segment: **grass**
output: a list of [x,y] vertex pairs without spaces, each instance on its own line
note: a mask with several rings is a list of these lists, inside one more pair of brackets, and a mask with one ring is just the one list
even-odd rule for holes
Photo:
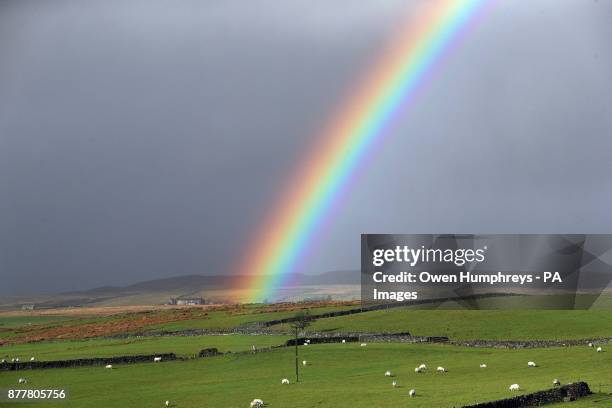
[[[409,332],[415,335],[432,336],[446,336],[456,340],[488,339],[493,340],[556,340],[612,337],[612,320],[609,309],[582,310],[428,310],[408,306],[404,307],[317,320],[310,330],[334,332]],[[215,310],[205,312],[195,309],[173,321],[155,322],[156,317],[172,316],[180,311],[170,310],[146,313],[96,317],[52,316],[0,317],[0,335],[8,339],[47,333],[49,329],[60,327],[73,328],[76,333],[83,324],[96,325],[108,324],[111,329],[118,323],[128,320],[139,323],[139,316],[152,319],[125,331],[134,332],[176,331],[194,329],[224,330],[262,321],[279,319],[293,316],[296,311],[270,311],[264,306],[249,305],[238,310]],[[495,299],[484,299],[480,302],[494,302],[497,307],[512,307],[506,303],[532,305],[523,297],[508,297]],[[312,314],[356,308],[356,306],[338,306],[334,307],[319,307],[310,309]],[[612,296],[601,296],[597,303],[604,307],[611,302]],[[288,325],[276,325],[271,330],[289,330]]]
[[[365,347],[350,343],[313,345],[300,348],[300,360],[305,359],[313,363],[301,369],[303,382],[294,384],[294,360],[292,348],[283,348],[264,353],[222,356],[184,361],[120,365],[112,370],[96,367],[8,372],[0,372],[0,388],[16,387],[19,376],[28,378],[28,388],[68,388],[71,400],[61,403],[48,402],[46,406],[95,408],[113,406],[163,407],[164,400],[171,400],[175,407],[246,407],[253,398],[261,398],[272,408],[405,406],[414,407],[451,407],[509,397],[508,385],[518,382],[526,393],[551,388],[553,377],[565,382],[586,380],[596,394],[580,401],[550,406],[556,408],[612,406],[612,348],[601,354],[586,346],[515,350],[484,348],[469,348],[438,344],[372,343]],[[317,320],[308,330],[355,332],[393,332],[408,331],[416,335],[446,335],[453,339],[525,340],[612,337],[612,318],[609,310],[569,311],[541,310],[423,310],[412,307],[391,309]],[[289,337],[281,335],[205,335],[207,336],[143,337],[120,339],[59,340],[0,346],[0,356],[27,360],[33,355],[39,360],[49,360],[141,354],[175,353],[180,356],[194,356],[201,348],[216,347],[221,351],[245,351],[255,344],[258,348],[283,344]],[[192,311],[185,320],[145,325],[146,330],[224,329],[259,321],[294,316],[295,311],[275,311],[259,306],[249,306],[238,310]],[[33,316],[15,318],[1,317],[0,336],[17,334],[38,324],[41,330],[65,325],[78,330],[80,325],[115,325],[128,319],[139,320],[159,316],[153,312],[118,316],[45,316],[34,323]],[[382,376],[387,369],[395,372],[401,388],[393,389],[389,378]],[[423,362],[429,365],[430,372],[416,375],[413,367]],[[355,306],[313,308],[313,314]],[[440,364],[450,371],[439,375],[432,370]],[[4,406],[29,407],[38,403],[0,404]],[[411,388],[418,390],[416,399],[406,396]],[[528,360],[537,361],[539,368],[527,368]],[[281,378],[289,378],[293,384],[281,386]],[[274,329],[288,329],[288,325],[277,325]],[[487,370],[477,367],[483,362],[488,364]],[[166,315],[179,312],[163,311]]]
[[[409,332],[414,335],[427,336],[447,336],[454,340],[488,339],[493,340],[556,340],[612,337],[612,319],[611,312],[607,310],[569,310],[565,311],[537,310],[416,310],[408,308],[398,308],[316,320],[309,329],[313,331],[346,332]],[[287,330],[287,325],[274,326],[278,330]]]
[[[237,308],[228,307],[224,310],[209,310],[197,308],[185,309],[172,309],[118,314],[107,316],[28,316],[12,317],[0,315],[0,338],[11,339],[15,342],[23,341],[27,338],[39,338],[47,340],[57,337],[61,338],[98,337],[111,334],[185,330],[192,329],[202,329],[219,330],[228,329],[261,321],[279,319],[293,316],[298,308],[307,308],[307,305],[297,304],[294,310],[270,311],[274,309],[274,305],[250,305]],[[308,309],[314,314],[337,310],[351,309],[357,306],[313,307]],[[104,328],[102,331],[92,333],[91,328]],[[88,324],[88,331],[81,330]],[[70,337],[66,337],[66,333],[70,333]]]
[[[226,311],[217,311],[209,312],[207,318],[184,320],[149,326],[148,330],[152,331],[161,330],[176,331],[190,329],[226,329],[257,322],[287,318],[295,315],[296,311],[270,312],[262,312],[255,308],[248,310],[241,314],[237,314]],[[332,311],[353,309],[358,306],[341,306],[339,307],[329,307],[313,308],[309,309],[311,314],[318,314]]]
[[[612,353],[597,353],[586,347],[516,350],[474,349],[442,345],[417,345],[384,343],[360,347],[356,344],[332,344],[301,347],[299,357],[312,363],[302,369],[302,382],[295,385],[293,352],[291,348],[253,355],[232,355],[182,362],[124,365],[108,371],[100,367],[63,369],[3,373],[0,377],[0,388],[15,386],[19,377],[27,376],[30,388],[46,388],[67,387],[70,392],[70,401],[66,403],[49,403],[45,406],[80,407],[86,408],[119,406],[161,407],[168,398],[177,407],[246,407],[252,398],[261,398],[272,407],[364,407],[381,406],[450,407],[513,396],[507,389],[511,383],[520,383],[524,393],[550,388],[552,379],[559,377],[563,383],[585,379],[597,392],[597,384],[603,381],[602,393],[591,397],[591,401],[567,406],[586,406],[597,399],[612,402],[604,393],[612,391]],[[401,388],[393,389],[388,378],[382,375],[387,370],[394,372]],[[414,367],[424,361],[431,368],[426,374],[414,374]],[[445,375],[432,371],[439,364],[450,370]],[[293,382],[288,386],[280,386],[280,379],[287,377]],[[410,398],[406,395],[411,388],[417,389],[417,398]],[[527,368],[528,360],[537,361],[539,368]],[[477,368],[482,361],[488,364],[488,369]],[[38,406],[20,402],[16,407]]]
[[126,355],[167,353],[173,352],[180,356],[192,356],[204,348],[216,347],[221,351],[243,351],[250,350],[253,344],[259,348],[282,344],[287,340],[287,336],[220,335],[216,336],[155,337],[145,337],[122,339],[96,339],[76,341],[59,341],[0,346],[0,355],[4,358],[18,357],[23,361],[27,361],[32,356],[41,361],[84,358],[121,356]]
[[9,329],[32,325],[60,322],[66,321],[72,318],[65,316],[46,316],[9,316],[0,317],[0,329]]

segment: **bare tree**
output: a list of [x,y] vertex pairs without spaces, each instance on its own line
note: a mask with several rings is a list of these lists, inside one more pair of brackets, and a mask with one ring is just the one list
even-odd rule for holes
[[310,314],[308,310],[304,311],[300,311],[295,315],[294,320],[291,324],[291,326],[294,330],[295,336],[295,363],[296,383],[299,382],[299,370],[298,339],[298,334],[303,331],[311,324],[314,319]]

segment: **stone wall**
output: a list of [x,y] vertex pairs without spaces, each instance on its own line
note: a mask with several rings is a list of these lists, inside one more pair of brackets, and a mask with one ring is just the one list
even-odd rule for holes
[[[416,343],[440,343],[449,341],[448,337],[438,336],[412,336],[409,332],[397,333],[374,333],[370,334],[350,333],[337,333],[333,334],[317,332],[313,332],[307,337],[301,337],[297,339],[298,345],[303,345],[308,338],[310,344],[327,343],[341,343],[343,339],[347,342],[383,342]],[[288,346],[294,346],[297,340],[293,339],[289,339],[285,345]]]
[[198,353],[198,357],[201,358],[215,356],[221,354],[218,350],[217,348],[205,348],[207,349],[203,349]]
[[482,403],[474,405],[465,406],[462,408],[514,408],[538,406],[554,403],[573,401],[577,399],[591,394],[588,384],[584,382],[577,382],[560,387],[538,392],[495,401]]
[[448,337],[442,336],[413,336],[408,333],[400,333],[396,334],[363,334],[359,337],[361,342],[388,342],[411,343],[445,343],[449,341]]
[[[303,345],[306,339],[310,340],[310,344],[327,343],[341,343],[343,339],[347,342],[359,342],[359,336],[314,336],[312,337],[302,338],[298,338],[297,341],[298,345]],[[288,346],[294,346],[296,342],[296,339],[288,339],[285,345]]]
[[174,353],[164,353],[166,354],[122,356],[99,358],[82,359],[64,360],[23,362],[15,363],[8,362],[6,363],[0,363],[0,371],[8,371],[23,370],[40,369],[63,368],[87,366],[104,366],[110,364],[125,364],[149,362],[153,362],[154,357],[161,357],[163,361],[169,361],[178,359]]
[[459,346],[472,347],[518,349],[535,348],[560,347],[579,346],[585,346],[591,343],[596,347],[597,345],[610,343],[610,339],[581,339],[579,340],[535,340],[515,341],[493,340],[477,340],[451,341],[450,344]]

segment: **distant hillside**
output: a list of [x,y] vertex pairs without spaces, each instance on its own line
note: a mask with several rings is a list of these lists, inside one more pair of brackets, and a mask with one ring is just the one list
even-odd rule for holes
[[[211,276],[199,275],[184,275],[173,277],[140,282],[128,286],[120,287],[114,287],[110,286],[92,289],[75,293],[89,294],[130,293],[148,291],[157,292],[180,291],[188,293],[197,292],[208,289],[230,289],[234,282],[241,281],[245,276],[225,276],[215,275]],[[360,284],[359,271],[341,270],[339,271],[332,271],[317,275],[295,274],[292,279],[292,282],[297,285],[352,284]]]
[[146,291],[158,292],[179,291],[191,292],[203,289],[225,287],[231,287],[232,282],[236,277],[220,276],[186,275],[173,277],[146,281],[145,281],[122,287],[106,286],[82,291],[65,293],[63,294],[100,294],[119,293],[123,294],[132,293],[136,293]]
[[[185,275],[140,282],[126,286],[108,286],[79,291],[67,292],[54,295],[48,295],[20,297],[16,296],[0,298],[0,310],[17,309],[26,304],[34,304],[39,308],[94,306],[124,306],[167,303],[172,297],[187,296],[196,296],[218,302],[232,298],[233,283],[242,280],[245,276],[224,276]],[[290,286],[294,287],[291,298],[299,298],[301,294],[310,297],[333,295],[335,298],[337,293],[356,293],[356,286],[360,284],[360,276],[358,271],[341,270],[328,272],[317,275],[298,274],[292,277]],[[330,290],[330,285],[335,285],[340,288],[336,291]],[[303,286],[309,288],[302,293],[298,288]],[[321,290],[316,289],[320,286]]]

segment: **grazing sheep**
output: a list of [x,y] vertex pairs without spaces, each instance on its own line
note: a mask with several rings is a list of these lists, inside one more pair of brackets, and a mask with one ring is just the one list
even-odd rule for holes
[[409,392],[409,396],[411,397],[415,397],[416,396],[416,392],[415,389],[411,389]]
[[30,360],[32,362],[36,361],[35,360],[35,357],[31,357]]
[[537,367],[536,363],[532,361],[530,361],[527,363],[529,367]]
[[362,347],[366,347],[367,345],[367,343],[361,343],[360,346]]
[[305,342],[304,341],[303,346],[307,346],[310,344]]
[[168,400],[165,401],[165,406],[168,407],[170,406],[170,401]]
[[554,386],[560,386],[560,382],[559,379],[557,379],[555,378],[552,383],[553,383]]
[[594,347],[593,343],[591,341],[589,344],[588,342],[588,347],[590,347],[590,348]]
[[480,368],[487,368],[487,364],[483,363],[481,363],[480,366]]
[[512,384],[509,388],[510,391],[519,391],[520,389],[520,388],[519,384]]
[[419,365],[419,369],[424,370],[428,369],[426,368],[428,367],[424,364],[420,364],[422,365]]
[[439,366],[438,368],[437,366],[437,372],[444,373],[446,372],[446,369],[443,367]]
[[392,382],[392,387],[395,388],[398,386],[397,381],[395,380],[393,381]]
[[250,404],[250,408],[260,408],[264,407],[264,403],[263,400],[259,399],[253,399]]
[[1,363],[3,364],[7,362],[6,361],[5,359],[2,359],[0,362]]
[[107,369],[111,369],[114,367],[110,364],[109,364],[104,367]]
[[423,370],[421,367],[417,367],[414,369],[415,373],[420,373],[424,372],[424,368]]
[[386,371],[384,375],[387,377],[391,377],[392,375],[391,371],[387,370],[389,371]]
[[342,339],[342,343],[345,344],[346,342],[346,340],[344,339]]
[[26,384],[27,382],[28,381],[24,378],[19,378],[18,383],[21,384]]
[[160,362],[162,361],[162,357],[154,357],[153,361],[156,362]]
[[287,385],[291,382],[286,378],[285,378],[281,380],[281,384],[283,385]]
[[601,347],[597,347],[596,351],[598,352],[598,353],[603,351]]
[[305,360],[303,360],[302,363],[304,366],[308,365],[308,362]]

